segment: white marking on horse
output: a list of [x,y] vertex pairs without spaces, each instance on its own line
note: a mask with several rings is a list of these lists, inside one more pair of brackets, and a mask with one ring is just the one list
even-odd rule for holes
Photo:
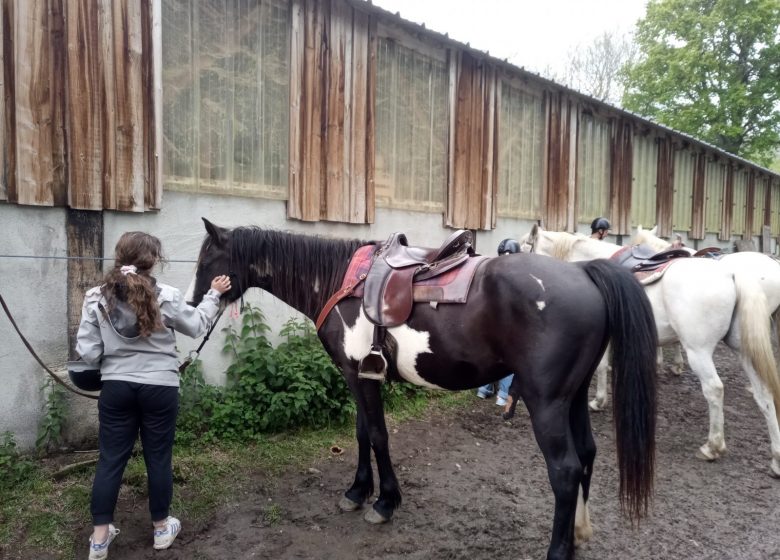
[[539,311],[541,311],[546,307],[546,303],[543,301],[537,301],[536,304]]
[[539,284],[543,291],[545,291],[545,288],[541,279],[537,277],[532,274],[529,275]]
[[584,501],[582,488],[580,485],[578,496],[575,518],[575,546],[579,546],[588,541],[592,536],[593,530],[591,525],[587,502]]
[[[397,342],[397,354],[396,365],[399,373],[403,379],[413,384],[430,388],[440,389],[442,388],[427,381],[422,378],[416,368],[416,360],[419,355],[425,353],[432,353],[430,348],[429,341],[430,336],[428,332],[414,330],[404,324],[397,327],[388,328],[388,332]],[[358,361],[369,353],[373,335],[373,324],[367,319],[362,308],[354,326],[348,327],[343,317],[336,307],[343,324],[344,334],[343,342],[345,355],[351,359]]]

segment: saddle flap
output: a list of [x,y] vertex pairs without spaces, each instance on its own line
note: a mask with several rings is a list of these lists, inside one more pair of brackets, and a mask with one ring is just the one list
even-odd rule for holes
[[412,279],[416,271],[416,267],[408,267],[400,269],[393,269],[383,265],[382,261],[377,259],[369,271],[365,285],[363,297],[363,309],[368,319],[375,324],[387,327],[397,326],[405,322],[411,313],[413,302]]

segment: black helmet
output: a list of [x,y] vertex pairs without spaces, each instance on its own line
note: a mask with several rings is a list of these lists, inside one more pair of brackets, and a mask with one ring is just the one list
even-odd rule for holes
[[501,255],[509,253],[520,253],[520,247],[519,243],[514,239],[508,238],[501,241],[498,247],[498,254]]
[[601,229],[608,230],[611,228],[609,221],[606,218],[602,217],[597,217],[599,218],[594,219],[591,225],[592,234]]

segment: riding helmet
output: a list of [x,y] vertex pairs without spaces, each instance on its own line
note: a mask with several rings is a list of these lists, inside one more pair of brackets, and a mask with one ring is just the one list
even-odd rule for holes
[[514,239],[508,238],[501,241],[498,247],[498,254],[501,255],[509,253],[520,253],[520,247],[519,243]]
[[599,218],[594,219],[591,225],[592,234],[601,229],[608,230],[611,228],[609,221],[606,218],[602,217],[597,217]]

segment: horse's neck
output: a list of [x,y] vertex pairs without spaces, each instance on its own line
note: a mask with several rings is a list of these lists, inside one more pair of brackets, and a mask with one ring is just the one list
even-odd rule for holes
[[603,258],[608,258],[618,251],[621,247],[612,243],[589,238],[585,238],[573,245],[570,254],[570,258],[567,260],[574,261],[589,260]]

